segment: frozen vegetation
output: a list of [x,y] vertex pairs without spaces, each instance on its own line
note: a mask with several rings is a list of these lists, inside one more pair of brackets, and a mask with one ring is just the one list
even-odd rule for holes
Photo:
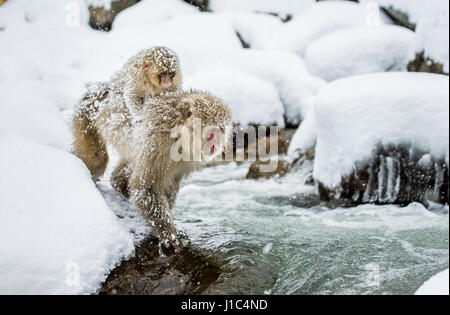
[[[436,202],[436,189],[448,175],[449,153],[449,83],[448,76],[406,73],[406,64],[421,50],[448,68],[448,1],[376,1],[405,11],[417,25],[417,32],[397,27],[371,5],[342,1],[210,0],[210,12],[202,12],[180,0],[144,0],[119,14],[108,33],[89,28],[87,3],[108,8],[110,1],[56,0],[13,0],[0,6],[0,175],[0,293],[96,293],[112,269],[133,254],[135,247],[149,235],[148,227],[132,206],[113,191],[106,177],[95,186],[84,164],[71,154],[71,114],[88,82],[107,80],[136,52],[155,45],[169,46],[180,56],[184,87],[207,90],[223,99],[233,111],[233,121],[245,126],[249,123],[298,128],[289,148],[290,159],[294,160],[300,152],[315,151],[315,160],[291,171],[286,177],[259,181],[244,180],[249,163],[224,165],[204,170],[183,182],[175,210],[175,225],[188,236],[193,245],[224,261],[226,272],[208,293],[339,294],[412,294],[429,278],[448,267],[448,206],[427,204],[434,213],[420,204],[412,203],[406,207],[365,205],[345,209],[319,200],[316,186],[307,183],[311,178],[338,195],[343,182],[373,161],[382,149],[384,174],[373,176],[377,183],[366,201],[392,201],[396,195],[397,176],[394,159],[385,149],[393,147],[408,155],[414,167],[432,171],[434,181],[425,197]],[[442,274],[426,283],[417,293],[448,291],[448,269],[445,282]],[[381,283],[375,285],[366,279],[374,265],[380,273]]]

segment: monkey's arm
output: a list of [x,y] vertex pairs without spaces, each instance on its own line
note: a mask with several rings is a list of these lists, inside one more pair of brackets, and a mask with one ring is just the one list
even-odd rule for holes
[[125,103],[128,108],[133,114],[137,114],[142,113],[143,107],[143,103],[144,101],[142,97],[136,93],[135,88],[134,88],[130,86],[126,86],[125,88],[124,95],[123,93]]
[[150,224],[153,232],[165,246],[171,246],[180,247],[170,211],[176,196],[176,192],[172,192],[168,187],[164,187],[162,183],[167,181],[163,179],[155,180],[155,173],[157,170],[152,171],[151,166],[152,164],[147,151],[143,153],[131,176],[130,183],[130,190],[132,199],[135,205],[144,217]]

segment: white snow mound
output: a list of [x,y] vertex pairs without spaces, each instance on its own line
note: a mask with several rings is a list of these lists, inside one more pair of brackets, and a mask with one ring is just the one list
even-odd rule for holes
[[[376,26],[384,23],[378,7],[367,6],[347,1],[323,1],[315,4],[309,7],[301,14],[297,16],[291,21],[287,23],[273,45],[278,48],[293,51],[302,56],[303,56],[308,45],[315,40],[329,33],[345,28],[363,26]],[[333,46],[328,48],[333,51]]]
[[449,295],[449,269],[446,270],[434,276],[423,284],[418,290],[415,294],[416,295]]
[[332,81],[341,78],[359,74],[390,71],[405,71],[410,58],[410,53],[414,40],[414,32],[402,27],[387,25],[376,27],[361,27],[345,29],[331,33],[320,38],[309,45],[306,51],[305,58],[307,66],[311,73],[320,77],[328,81]]
[[195,75],[185,79],[185,87],[203,90],[207,91],[217,96],[223,100],[225,104],[229,106],[232,112],[233,121],[245,126],[252,123],[256,124],[269,125],[276,124],[281,127],[285,126],[283,117],[284,111],[283,105],[279,99],[278,92],[274,85],[270,82],[244,72],[231,65],[222,64],[220,65],[212,65],[202,71],[198,71]]
[[352,172],[356,162],[365,162],[371,157],[372,151],[377,144],[407,144],[429,153],[435,158],[445,158],[448,164],[449,148],[449,76],[420,73],[401,73],[391,72],[356,76],[332,82],[320,90],[316,98],[315,111],[317,127],[317,136],[316,155],[314,167],[314,177],[329,188],[337,188],[340,184],[342,178]]
[[109,272],[124,258],[132,254],[134,249],[131,237],[120,227],[115,217],[108,208],[90,177],[89,172],[81,161],[68,153],[29,141],[25,138],[2,132],[0,136],[0,171],[2,175],[0,181],[0,215],[0,294],[89,294],[97,291]]
[[149,24],[155,22],[170,18],[175,16],[189,14],[194,14],[199,11],[197,8],[182,1],[176,0],[143,0],[118,14],[113,23],[113,28],[119,28],[124,26]]

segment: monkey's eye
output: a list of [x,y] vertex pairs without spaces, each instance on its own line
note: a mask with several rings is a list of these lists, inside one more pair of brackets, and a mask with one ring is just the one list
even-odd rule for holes
[[189,118],[192,116],[192,112],[190,111],[188,111],[186,115],[188,119]]
[[170,72],[169,74],[172,79],[175,75],[175,72]]

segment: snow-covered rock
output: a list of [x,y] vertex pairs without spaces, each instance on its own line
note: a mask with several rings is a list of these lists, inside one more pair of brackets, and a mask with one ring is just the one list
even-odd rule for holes
[[294,134],[289,144],[288,155],[294,158],[297,157],[298,153],[303,153],[315,147],[317,138],[317,130],[315,114],[314,110],[311,110],[309,114],[304,119],[299,127]]
[[368,26],[345,29],[331,33],[322,37],[310,44],[306,50],[305,59],[307,66],[311,73],[320,77],[328,81],[332,81],[341,78],[359,74],[390,71],[406,71],[407,65],[410,59],[410,53],[414,39],[414,33],[406,28],[389,25],[382,25],[384,26],[372,27]]
[[202,71],[198,71],[195,75],[188,77],[185,81],[185,87],[189,88],[205,90],[221,98],[230,108],[232,112],[233,121],[245,126],[250,124],[273,125],[284,127],[284,109],[279,97],[277,88],[270,81],[264,80],[240,70],[232,65],[220,64],[222,65],[212,65]]
[[[424,51],[426,56],[439,63],[443,64],[445,73],[449,73],[449,2],[446,0],[431,0],[427,1],[417,0],[375,0],[381,5],[387,7],[391,7],[407,14],[411,22],[416,24],[416,33],[415,42],[410,54],[413,60],[415,54]],[[363,4],[373,2],[372,0],[363,0]]]
[[118,14],[113,23],[113,28],[118,28],[133,25],[143,25],[152,23],[180,15],[193,14],[199,12],[197,8],[179,0],[144,0],[137,3],[137,4]]
[[[379,147],[384,148],[391,146],[404,146],[429,155],[432,161],[444,161],[436,165],[436,177],[447,175],[448,186],[449,144],[449,81],[448,76],[417,73],[397,73],[391,72],[356,76],[335,81],[325,86],[317,95],[315,106],[315,114],[317,126],[317,134],[316,157],[314,165],[314,177],[321,185],[330,190],[338,191],[344,179],[349,177],[354,172],[366,167]],[[393,186],[397,185],[397,176],[391,168],[385,175],[389,177]],[[436,185],[445,190],[444,179],[437,179]],[[413,151],[406,150],[406,154],[413,159],[417,159]],[[409,180],[413,180],[412,176],[398,185],[407,185]],[[382,177],[379,181],[380,185],[388,179]],[[388,160],[386,166],[390,166]]]
[[[321,1],[309,7],[303,12],[285,25],[282,31],[274,42],[272,47],[276,47],[296,52],[299,56],[304,56],[305,50],[310,43],[322,36],[340,29],[362,26],[375,26],[384,23],[383,16],[379,13],[379,7],[367,6],[347,1]],[[328,48],[333,51],[333,46]]]
[[92,181],[88,170],[80,160],[66,152],[32,142],[22,137],[2,132],[0,136],[0,174],[2,174],[0,181],[0,270],[0,292],[6,294],[87,294],[96,292],[112,268],[118,264],[120,260],[132,254],[134,249],[131,237],[121,228]]
[[231,11],[252,12],[271,13],[280,15],[283,17],[301,12],[309,6],[315,3],[315,0],[279,0],[275,1],[271,0],[209,0],[209,9],[215,12],[227,12]]
[[19,82],[14,80],[2,80],[2,84],[0,84],[0,94],[3,98],[0,102],[0,127],[4,130],[16,133],[34,140],[40,143],[54,146],[59,148],[64,149],[71,139],[71,133],[55,103],[47,91],[47,87],[41,83],[27,78]]
[[[218,63],[219,59],[223,65],[222,69],[229,67],[236,67],[241,71],[263,80],[268,81],[274,85],[278,92],[278,97],[284,108],[284,114],[286,123],[291,126],[297,126],[312,108],[314,101],[314,97],[320,87],[326,83],[323,80],[310,74],[307,70],[303,60],[294,53],[279,51],[244,49],[238,50],[229,50],[218,52],[214,55],[201,53],[186,55],[186,58],[182,59],[182,65],[186,78],[197,75],[195,74],[203,69],[214,68]],[[251,90],[254,88],[245,80],[236,80],[224,83],[222,79],[221,81],[214,83],[210,82],[209,85],[216,84],[216,85],[225,84],[229,87],[228,93],[232,94],[236,91],[247,88]],[[271,112],[275,105],[274,103],[273,106],[267,107],[260,106],[258,112],[254,115],[265,115],[264,112]],[[189,79],[190,83],[185,87],[198,87],[193,80]],[[277,121],[279,117],[274,117],[272,121]],[[269,104],[265,102],[263,104]]]
[[449,269],[446,270],[434,276],[423,284],[417,291],[414,295],[449,295]]
[[182,15],[158,22],[138,25],[134,23],[121,23],[121,27],[116,28],[109,32],[99,44],[95,52],[92,56],[86,71],[90,81],[99,81],[109,79],[113,72],[118,70],[132,56],[143,49],[155,46],[167,46],[173,49],[180,57],[181,65],[184,75],[188,75],[192,68],[197,68],[203,61],[199,56],[208,56],[213,57],[225,50],[243,48],[228,18],[214,15],[210,13],[199,13],[191,15]]
[[270,15],[253,13],[226,12],[228,13],[218,14],[216,16],[224,16],[228,18],[232,26],[241,37],[243,41],[253,49],[263,49],[266,47],[270,47],[275,39],[283,29],[284,24],[276,17]]

